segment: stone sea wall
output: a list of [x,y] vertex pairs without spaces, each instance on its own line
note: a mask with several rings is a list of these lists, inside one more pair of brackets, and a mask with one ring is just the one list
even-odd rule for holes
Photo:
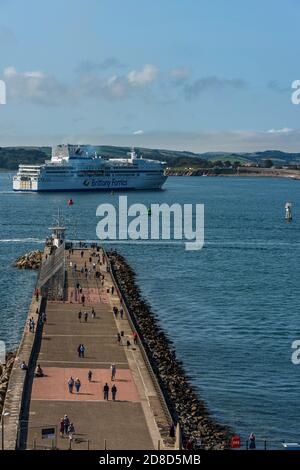
[[135,274],[124,258],[115,251],[107,252],[110,261],[112,270],[129,311],[135,322],[137,330],[159,382],[175,424],[180,423],[184,441],[195,441],[200,438],[204,449],[223,449],[228,448],[230,440],[230,429],[216,422],[211,416],[204,402],[199,398],[197,393],[187,377],[181,362],[176,356],[174,348],[154,316],[149,305],[144,301],[135,280]]
[[7,353],[6,358],[6,364],[0,364],[0,416],[1,416],[5,399],[7,389],[11,371],[14,363],[15,355],[14,353]]
[[41,265],[42,257],[43,252],[38,250],[34,251],[32,251],[23,255],[16,260],[14,264],[14,267],[16,267],[20,269],[39,269],[40,265]]

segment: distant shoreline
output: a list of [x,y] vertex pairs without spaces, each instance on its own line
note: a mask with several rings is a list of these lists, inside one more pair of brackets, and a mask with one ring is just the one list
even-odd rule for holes
[[[181,170],[171,169],[167,170],[167,176],[172,177],[176,176],[183,177],[197,176],[198,177],[257,177],[280,178],[285,178],[297,180],[300,180],[300,170],[276,169],[268,169],[260,168],[250,169],[245,167],[241,167],[238,171],[227,171],[225,172],[221,170],[215,172],[197,169],[193,170]],[[0,168],[0,173],[16,173],[17,170],[8,169],[4,168]]]
[[172,170],[167,170],[167,174],[169,177],[176,176],[186,176],[209,177],[256,177],[287,178],[291,179],[300,180],[300,171],[295,170],[281,169],[268,169],[260,168],[250,169],[243,167],[238,169],[238,171],[227,171],[225,172],[221,170],[218,172],[207,172],[203,170]]

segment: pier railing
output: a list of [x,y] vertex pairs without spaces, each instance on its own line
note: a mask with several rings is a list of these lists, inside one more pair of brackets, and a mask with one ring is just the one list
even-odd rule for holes
[[61,243],[63,244],[47,257],[49,258],[43,261],[41,267],[38,280],[37,286],[40,290],[43,295],[49,298],[52,296],[52,300],[58,299],[62,300],[64,296],[65,276],[65,243]]
[[[7,415],[4,422],[2,422],[2,434],[5,428],[4,436],[2,437],[5,450],[14,450],[19,448],[20,441],[19,428],[19,420],[22,420],[23,413],[26,413],[30,386],[34,371],[34,357],[36,350],[37,344],[41,336],[42,325],[40,319],[40,312],[44,310],[45,299],[40,296],[38,299],[33,296],[22,337],[15,359],[9,381],[7,394],[5,398],[3,413]],[[30,318],[34,319],[36,327],[32,332],[29,331],[28,324]],[[20,365],[23,360],[29,367],[28,371],[21,370]]]

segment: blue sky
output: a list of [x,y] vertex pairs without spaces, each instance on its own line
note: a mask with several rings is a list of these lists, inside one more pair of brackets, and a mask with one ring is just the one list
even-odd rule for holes
[[300,151],[300,107],[291,103],[291,82],[300,78],[300,69],[298,57],[300,0],[79,0],[0,0],[0,78],[6,82],[8,104],[0,106],[0,145],[48,145],[63,142],[140,146],[190,150],[199,152],[220,150],[247,151],[274,148],[293,151]]

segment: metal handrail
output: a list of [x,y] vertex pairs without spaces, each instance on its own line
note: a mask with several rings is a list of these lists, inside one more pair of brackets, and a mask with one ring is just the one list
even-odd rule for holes
[[63,243],[54,253],[49,256],[49,259],[43,262],[41,267],[40,274],[37,286],[41,288],[59,269],[64,268],[64,258],[65,244]]

